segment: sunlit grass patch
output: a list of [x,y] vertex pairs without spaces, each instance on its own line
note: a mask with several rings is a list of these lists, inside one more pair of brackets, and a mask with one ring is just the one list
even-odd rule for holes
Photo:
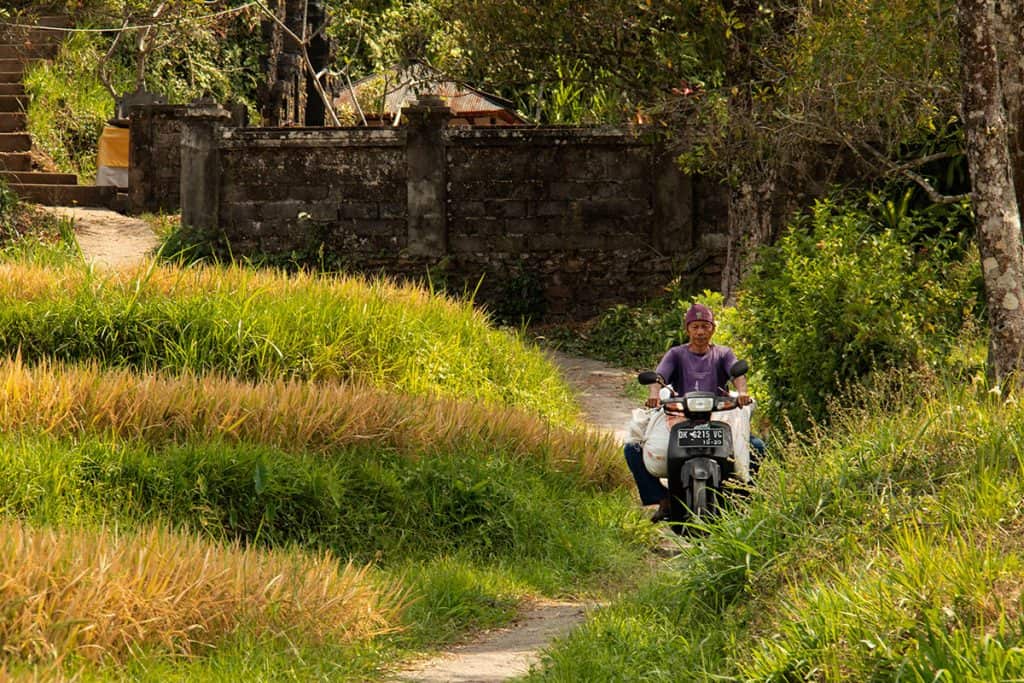
[[708,536],[691,540],[655,581],[624,598],[551,652],[548,669],[534,678],[548,680],[677,679],[681,670],[694,680],[979,680],[1017,680],[1024,677],[1024,624],[1020,586],[1024,585],[1024,546],[1018,538],[1024,519],[1024,480],[1021,476],[1024,407],[959,380],[894,378],[845,400],[828,427],[795,434],[774,449],[749,500],[708,528]]
[[484,315],[467,303],[456,302],[412,286],[400,286],[385,280],[368,281],[353,277],[284,273],[233,266],[174,267],[149,264],[126,274],[100,273],[83,266],[44,268],[21,264],[0,264],[0,350],[13,355],[19,348],[26,359],[56,358],[75,362],[95,360],[105,365],[167,371],[217,372],[245,379],[300,378],[365,382],[415,396],[430,394],[471,399],[497,407],[509,405],[524,408],[562,425],[572,424],[578,411],[570,391],[544,354],[508,333],[493,329]]
[[393,629],[403,602],[399,592],[381,589],[364,568],[341,564],[328,553],[314,555],[217,546],[199,538],[155,529],[132,535],[103,531],[37,529],[9,519],[0,523],[0,604],[4,615],[0,629],[6,657],[43,662],[73,656],[100,661],[125,661],[137,650],[157,648],[172,653],[192,655],[205,653],[242,627],[307,643],[350,642],[369,638]]
[[783,675],[818,675],[824,680],[867,680],[882,677],[907,677],[913,680],[933,679],[941,669],[948,680],[1008,680],[1024,673],[1021,621],[1021,586],[1024,582],[1024,562],[1018,548],[1008,554],[1006,544],[987,542],[970,533],[944,533],[909,525],[895,533],[857,565],[839,567],[808,583],[796,585],[780,598],[772,637],[761,639],[739,666],[744,677],[763,680]]

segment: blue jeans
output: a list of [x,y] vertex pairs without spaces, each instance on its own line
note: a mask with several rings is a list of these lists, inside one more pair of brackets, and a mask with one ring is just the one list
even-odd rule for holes
[[[658,478],[649,473],[644,464],[642,445],[635,443],[627,443],[624,448],[624,456],[636,483],[642,504],[651,505],[658,503],[669,496],[669,491]],[[756,470],[755,463],[759,464],[765,453],[765,444],[760,438],[752,435],[749,440],[752,448],[752,472]]]
[[624,450],[625,459],[637,485],[641,500],[643,505],[652,505],[658,503],[669,496],[669,491],[659,480],[648,472],[644,464],[642,446],[636,443],[626,443]]

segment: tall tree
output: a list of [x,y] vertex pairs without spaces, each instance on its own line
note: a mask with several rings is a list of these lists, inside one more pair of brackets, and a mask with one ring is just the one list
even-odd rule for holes
[[1003,94],[997,36],[1012,34],[1015,27],[1004,25],[1005,20],[1019,13],[1012,12],[997,14],[994,0],[958,0],[958,30],[963,71],[963,111],[979,252],[981,257],[990,324],[990,362],[996,381],[1002,384],[1016,373],[1018,384],[1024,375],[1021,364],[1024,359],[1024,256],[1022,252],[1020,212],[1013,178],[1007,120]]
[[[997,4],[997,11],[1000,20],[996,27],[999,32],[997,49],[1000,57],[1002,89],[1006,110],[1010,155],[1013,171],[1014,184],[1019,204],[1024,196],[1024,4],[1017,0],[1001,0]],[[1021,221],[1024,226],[1024,203],[1021,208]]]

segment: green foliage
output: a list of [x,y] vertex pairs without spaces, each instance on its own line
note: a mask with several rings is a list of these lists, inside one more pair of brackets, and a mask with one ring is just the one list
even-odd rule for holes
[[66,39],[57,58],[52,62],[39,62],[26,71],[25,85],[30,97],[28,112],[28,124],[35,142],[56,164],[61,171],[78,175],[87,183],[96,173],[96,151],[104,125],[114,112],[114,102],[96,75],[96,65],[102,54],[101,40],[93,34],[76,33]]
[[[77,174],[87,183],[95,176],[98,142],[104,126],[114,113],[115,99],[101,80],[97,67],[102,64],[111,86],[120,97],[136,90],[137,48],[138,30],[129,28],[113,46],[117,30],[69,33],[55,60],[39,62],[26,71],[25,84],[30,97],[28,124],[36,144],[52,159],[61,171]],[[187,1],[176,3],[162,19],[159,30],[151,31],[142,86],[173,103],[189,102],[204,96],[223,102],[237,100],[251,104],[259,79],[259,58],[263,50],[255,22],[257,14],[251,11],[216,21],[208,20],[211,10],[201,2]],[[130,26],[149,25],[156,3],[115,4],[107,0],[98,0],[76,8],[75,16],[81,26],[89,28],[117,28],[127,19]]]
[[535,273],[525,269],[511,273],[497,283],[496,302],[492,308],[492,314],[497,321],[504,323],[516,324],[533,319],[542,317],[546,309],[546,304],[543,283]]
[[[483,456],[475,443],[461,451],[404,456],[370,445],[323,454],[291,454],[254,443],[190,443],[161,447],[89,437],[70,443],[25,433],[4,439],[0,469],[6,473],[0,491],[3,512],[47,524],[78,524],[117,519],[127,525],[163,521],[199,530],[218,538],[273,547],[300,546],[391,565],[458,553],[466,561],[480,562],[503,557],[544,564],[549,575],[580,578],[609,570],[643,542],[642,534],[631,535],[614,517],[625,513],[630,504],[624,495],[602,500],[602,495],[581,485],[574,475],[556,473],[537,464],[504,456],[496,449]],[[519,576],[528,577],[524,563]]]
[[[712,309],[716,318],[714,343],[733,347],[739,356],[747,352],[742,340],[736,335],[735,312],[725,306],[721,293],[706,290],[693,296],[670,293],[635,307],[617,305],[602,314],[583,332],[556,330],[549,335],[556,343],[575,352],[587,354],[625,367],[648,368],[655,366],[666,351],[673,346],[688,341],[685,325],[685,313],[693,302],[703,303]],[[678,288],[674,285],[665,288],[674,293]]]
[[680,79],[699,80],[695,75],[709,60],[700,60],[698,48],[703,33],[692,31],[700,4],[685,0],[655,4],[610,2],[606,0],[546,3],[449,0],[383,1],[375,0],[331,0],[337,20],[330,31],[346,47],[340,51],[343,67],[358,75],[415,59],[429,63],[455,78],[494,91],[517,103],[522,111],[545,123],[593,123],[633,121],[660,93],[679,85]]
[[786,109],[803,111],[813,122],[865,142],[884,145],[886,152],[899,156],[899,147],[911,140],[927,137],[937,141],[943,138],[958,108],[960,68],[957,49],[954,3],[949,0],[904,0],[866,3],[859,0],[838,0],[811,12],[805,12],[797,20],[801,30],[795,34],[791,50],[783,54],[782,65],[788,75],[779,92],[779,104]]
[[795,434],[762,469],[759,485],[747,501],[708,528],[708,536],[680,546],[680,555],[646,585],[603,611],[548,654],[548,667],[531,680],[678,680],[681,670],[694,680],[838,681],[887,680],[998,681],[1019,679],[1024,673],[1018,585],[1024,578],[1024,558],[1017,540],[1021,519],[1024,410],[954,376],[928,381],[907,372],[885,377],[856,396],[858,408],[839,408],[830,428]]
[[[260,14],[252,9],[226,18],[211,20],[202,2],[192,2],[190,8],[174,18],[172,25],[163,27],[156,38],[158,45],[146,62],[145,87],[149,90],[163,95],[170,102],[189,102],[204,96],[223,103],[235,100],[251,104],[261,80],[260,59],[266,49],[258,29]],[[134,69],[134,55],[126,46],[116,56],[126,71]],[[131,88],[126,84],[118,92],[130,92]]]
[[[892,367],[923,368],[941,366],[962,343],[960,331],[972,323],[977,305],[978,266],[960,239],[924,213],[889,213],[890,228],[866,211],[847,204],[824,201],[817,204],[808,220],[794,224],[776,245],[764,251],[753,276],[744,283],[738,306],[741,337],[747,341],[754,361],[768,383],[778,415],[784,415],[800,426],[825,416],[827,402],[845,386],[877,370]],[[937,235],[927,235],[935,227]]]

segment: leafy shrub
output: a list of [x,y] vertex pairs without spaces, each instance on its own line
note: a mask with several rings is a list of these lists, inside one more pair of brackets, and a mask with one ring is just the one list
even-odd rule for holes
[[776,244],[763,252],[755,272],[745,283],[738,304],[739,334],[745,339],[772,392],[775,407],[799,427],[825,416],[827,398],[848,384],[884,367],[924,367],[941,365],[959,340],[959,333],[976,315],[978,264],[953,229],[934,231],[936,220],[925,213],[905,213],[881,222],[865,208],[824,200],[815,206],[807,224],[798,221]]
[[57,58],[52,62],[40,62],[26,71],[25,85],[30,97],[28,112],[28,125],[36,143],[55,163],[61,171],[92,178],[96,170],[96,148],[105,123],[114,113],[114,101],[95,74],[95,67],[102,55],[102,41],[93,34],[76,33],[65,41]]
[[725,308],[723,296],[719,293],[707,290],[695,295],[681,295],[672,287],[673,292],[635,307],[620,305],[612,307],[600,316],[583,333],[555,331],[548,335],[568,350],[593,356],[625,367],[638,368],[654,367],[670,347],[686,341],[687,337],[684,321],[686,312],[692,303],[699,302],[709,306],[714,312],[716,319],[715,343],[730,346],[741,356],[746,350],[735,330],[735,315],[730,308]]

